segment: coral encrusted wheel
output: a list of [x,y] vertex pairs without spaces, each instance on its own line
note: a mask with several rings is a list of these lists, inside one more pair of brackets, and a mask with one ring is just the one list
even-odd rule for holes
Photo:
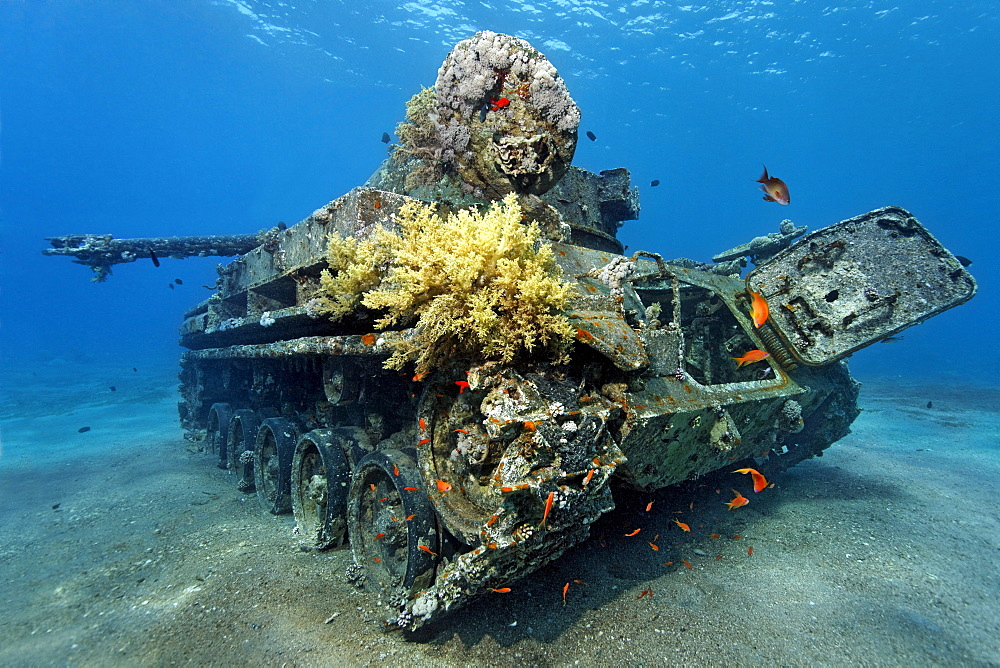
[[434,581],[439,542],[435,514],[413,459],[399,450],[390,449],[370,453],[359,462],[352,476],[348,515],[348,530],[355,561],[364,567],[370,579],[383,588],[397,590],[405,597],[419,589],[427,587]]

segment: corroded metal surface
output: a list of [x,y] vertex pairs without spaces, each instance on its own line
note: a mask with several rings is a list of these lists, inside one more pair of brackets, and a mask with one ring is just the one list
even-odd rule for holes
[[572,244],[607,252],[622,253],[624,248],[615,235],[624,221],[637,219],[640,211],[638,189],[631,185],[629,171],[623,168],[602,170],[598,175],[572,165],[562,179],[549,191],[542,196],[543,200],[555,207],[561,217],[572,229]]
[[779,232],[756,237],[750,241],[712,256],[713,262],[719,263],[734,260],[739,258],[748,257],[758,264],[789,246],[794,239],[804,234],[807,230],[807,226],[794,226],[791,220],[786,219],[780,222]]
[[[650,252],[627,258],[609,251],[556,242],[551,245],[564,277],[577,288],[567,310],[578,344],[568,367],[462,366],[461,360],[427,378],[412,378],[380,368],[395,339],[412,336],[414,331],[368,332],[365,317],[334,325],[309,310],[330,233],[364,236],[377,224],[387,224],[407,197],[366,188],[356,189],[275,238],[273,248],[257,248],[224,272],[221,293],[188,312],[181,339],[192,350],[184,354],[182,418],[187,426],[199,425],[202,408],[234,394],[257,406],[281,406],[313,433],[350,429],[352,446],[343,452],[353,472],[346,524],[359,569],[355,575],[386,604],[389,623],[411,630],[436,619],[483,592],[502,587],[549,562],[589,535],[589,525],[612,507],[611,480],[636,489],[652,490],[694,479],[738,461],[751,461],[769,475],[822,451],[847,433],[857,413],[857,385],[839,362],[810,367],[789,350],[771,321],[759,328],[750,321],[747,282],[739,277],[666,262]],[[312,499],[333,484],[311,469],[291,498]],[[737,366],[733,359],[755,348],[771,354],[756,365]],[[317,536],[318,514],[315,510],[301,530]],[[305,441],[299,462],[316,457],[314,441]],[[767,276],[771,263],[764,263],[755,275]]]
[[394,332],[387,332],[376,334],[335,336],[315,336],[258,344],[244,344],[215,348],[187,351],[182,354],[182,359],[189,360],[257,359],[271,359],[310,356],[344,355],[351,356],[374,355],[389,355],[391,342],[407,334]]

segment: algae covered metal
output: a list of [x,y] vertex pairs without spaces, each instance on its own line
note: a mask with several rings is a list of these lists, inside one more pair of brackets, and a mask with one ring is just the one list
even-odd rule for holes
[[[442,617],[482,592],[508,586],[588,538],[591,524],[613,508],[616,489],[661,489],[743,461],[770,474],[818,454],[846,434],[858,413],[858,388],[842,358],[974,296],[975,281],[911,214],[892,206],[807,234],[787,223],[778,234],[735,250],[715,264],[665,260],[651,249],[626,256],[615,234],[622,222],[638,217],[638,197],[624,169],[593,174],[570,166],[580,114],[553,67],[523,40],[486,32],[460,44],[445,61],[436,86],[411,99],[400,147],[369,180],[293,226],[269,231],[257,246],[220,268],[215,294],[187,311],[181,330],[181,424],[268,514],[294,513],[297,540],[309,550],[350,545],[355,561],[346,575],[384,603],[388,624],[411,630]],[[535,251],[553,259],[568,296],[557,316],[568,339],[557,357],[532,349],[500,359],[459,347],[426,372],[394,363],[392,355],[425,343],[429,325],[407,317],[391,325],[359,295],[330,295],[331,277],[350,269],[331,266],[331,247],[400,231],[415,208],[448,216],[466,207],[485,209],[512,192],[519,203],[515,215],[541,230]],[[757,327],[749,315],[751,290],[770,304],[770,318]],[[510,321],[492,335],[517,340],[524,324]],[[333,319],[323,305],[343,296],[352,305]],[[750,350],[769,354],[753,365],[733,361]],[[740,276],[743,256],[753,256],[757,267],[745,278]],[[380,280],[392,269],[387,262],[364,281]],[[464,288],[474,296],[485,279],[480,275]]]

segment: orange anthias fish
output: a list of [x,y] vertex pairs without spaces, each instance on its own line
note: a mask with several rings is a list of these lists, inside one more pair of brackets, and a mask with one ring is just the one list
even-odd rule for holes
[[757,470],[750,468],[744,468],[734,471],[734,473],[747,474],[751,474],[753,481],[755,494],[768,487],[768,482],[763,474],[759,473]]
[[725,502],[725,505],[727,505],[731,511],[748,504],[750,500],[745,497],[739,492],[733,488],[732,492],[733,491],[736,496],[729,502]]
[[452,486],[445,481],[441,480],[435,480],[438,491],[442,493],[446,493],[452,490]]
[[553,503],[555,492],[551,491],[548,496],[544,508],[542,520],[539,525],[539,527],[545,525]]
[[687,524],[679,521],[675,519],[674,521],[682,530],[686,532],[690,532],[690,526]]
[[777,202],[782,205],[787,205],[791,202],[787,185],[779,178],[769,176],[765,165],[763,175],[755,182],[763,184],[760,189],[765,193],[764,200],[770,202]]
[[499,98],[490,98],[490,105],[491,103],[490,110],[493,111],[499,111],[497,110],[507,107],[510,103],[510,99],[503,97]]
[[744,364],[748,364],[764,360],[765,359],[770,356],[768,352],[760,350],[750,350],[741,357],[735,358],[737,357],[731,358],[738,362],[738,368],[743,366]]
[[755,292],[748,288],[748,291],[751,296],[751,316],[754,323],[755,327],[760,328],[769,317],[769,308],[766,301],[759,292]]

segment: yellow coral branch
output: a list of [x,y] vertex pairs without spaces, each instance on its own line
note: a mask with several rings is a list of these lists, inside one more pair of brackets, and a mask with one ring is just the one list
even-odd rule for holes
[[416,322],[416,335],[411,341],[398,344],[385,366],[396,369],[413,360],[417,373],[424,373],[455,356],[465,356],[472,364],[488,360],[507,362],[540,348],[564,362],[573,331],[563,312],[572,288],[560,279],[560,270],[549,247],[541,243],[537,224],[527,223],[513,193],[486,210],[466,209],[442,220],[431,205],[414,202],[407,203],[398,214],[399,236],[379,229],[371,240],[354,243],[332,240],[329,255],[332,272],[324,272],[320,288],[333,316],[340,317],[360,303],[383,314],[376,324],[383,328]]

